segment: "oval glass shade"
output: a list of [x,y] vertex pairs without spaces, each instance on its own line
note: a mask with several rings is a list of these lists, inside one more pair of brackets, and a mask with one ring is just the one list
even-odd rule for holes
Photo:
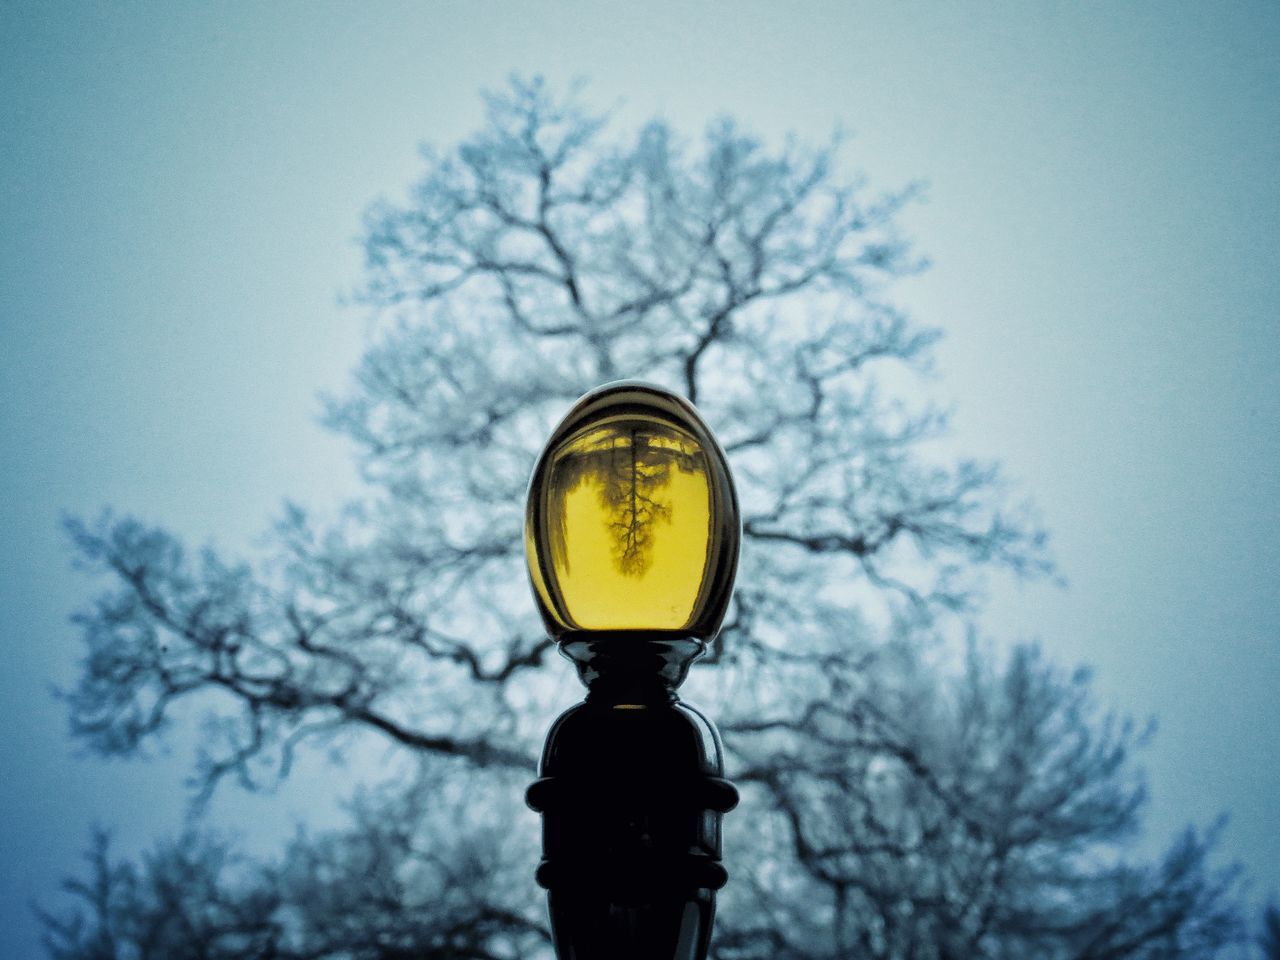
[[656,632],[709,642],[719,629],[730,597],[738,556],[740,525],[736,496],[723,452],[691,403],[664,388],[637,381],[621,381],[602,386],[582,397],[553,432],[534,470],[528,497],[525,535],[527,560],[537,602],[550,635],[558,641],[583,634]]

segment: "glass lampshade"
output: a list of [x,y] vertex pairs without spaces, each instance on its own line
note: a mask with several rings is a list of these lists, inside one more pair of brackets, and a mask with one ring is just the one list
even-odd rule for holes
[[719,629],[730,597],[738,557],[740,525],[736,496],[724,453],[691,403],[662,387],[638,381],[621,381],[602,386],[582,397],[553,432],[535,468],[528,494],[525,535],[527,560],[536,600],[550,635],[557,640],[617,633],[676,635],[709,643]]

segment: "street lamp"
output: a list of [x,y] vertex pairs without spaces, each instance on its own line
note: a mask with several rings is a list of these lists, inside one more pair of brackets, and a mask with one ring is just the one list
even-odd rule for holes
[[544,623],[587,687],[586,699],[559,716],[549,731],[537,779],[527,791],[528,804],[543,815],[543,857],[535,878],[547,890],[553,940],[559,960],[701,960],[708,950],[716,892],[728,878],[721,864],[721,815],[737,803],[737,790],[724,778],[720,738],[712,722],[674,693],[722,625],[739,559],[740,522],[736,495],[724,453],[691,403],[662,387],[634,380],[603,385],[582,397],[553,432],[536,465],[529,488],[525,536],[529,574]]

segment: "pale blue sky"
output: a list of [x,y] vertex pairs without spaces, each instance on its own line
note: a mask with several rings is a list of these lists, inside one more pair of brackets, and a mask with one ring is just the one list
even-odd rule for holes
[[[1280,242],[1280,7],[1273,3],[552,3],[0,4],[0,464],[0,649],[9,668],[0,675],[0,956],[37,956],[31,898],[51,899],[96,821],[116,828],[126,853],[179,829],[187,754],[180,736],[169,758],[123,765],[77,756],[47,684],[73,679],[79,645],[65,617],[91,590],[69,567],[57,515],[112,505],[234,549],[250,546],[284,497],[329,504],[354,484],[343,445],[315,426],[317,390],[340,388],[361,347],[365,321],[336,300],[359,277],[358,216],[376,195],[400,195],[415,175],[418,142],[452,143],[480,122],[478,91],[514,71],[591,79],[590,96],[631,125],[659,112],[691,132],[726,110],[765,134],[823,139],[836,124],[854,133],[846,157],[884,187],[923,177],[932,187],[904,223],[936,266],[903,286],[900,301],[948,334],[938,351],[938,392],[956,405],[956,443],[963,451],[1000,458],[1050,526],[1069,589],[994,587],[988,630],[1006,640],[1038,636],[1057,660],[1095,664],[1101,701],[1162,725],[1150,751],[1152,837],[1230,811],[1223,856],[1243,859],[1259,893],[1280,889],[1280,697],[1280,388]],[[319,799],[303,780],[275,800],[221,796],[212,815],[264,845]]]

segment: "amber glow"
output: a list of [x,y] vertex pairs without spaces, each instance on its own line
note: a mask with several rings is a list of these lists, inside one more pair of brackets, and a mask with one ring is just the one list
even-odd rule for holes
[[679,629],[689,624],[705,572],[710,532],[710,496],[703,451],[693,438],[661,422],[628,419],[591,427],[552,454],[547,493],[550,558],[569,618],[581,629]]
[[731,580],[737,549],[736,505],[721,452],[689,406],[649,385],[630,383],[613,384],[584,398],[551,439],[531,483],[526,539],[529,569],[540,607],[554,637],[566,631],[680,631],[704,639],[714,634],[728,597],[718,584]]

